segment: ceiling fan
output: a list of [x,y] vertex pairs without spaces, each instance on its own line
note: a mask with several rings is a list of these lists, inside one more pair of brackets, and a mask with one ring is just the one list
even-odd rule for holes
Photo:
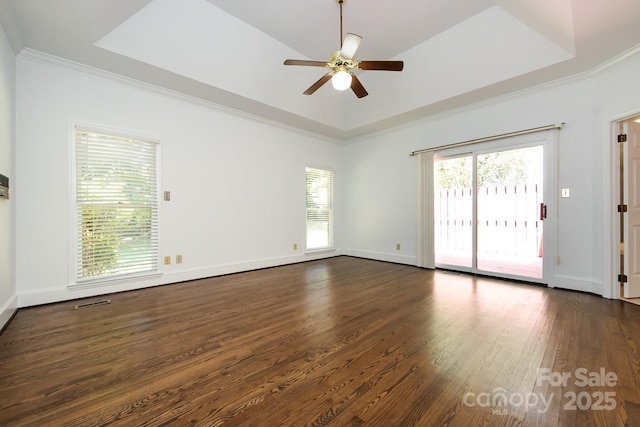
[[313,84],[303,93],[306,95],[311,95],[327,82],[331,79],[334,89],[339,90],[351,89],[359,99],[369,95],[358,78],[353,72],[355,69],[366,70],[402,71],[403,67],[403,61],[382,61],[378,60],[372,61],[367,60],[357,61],[354,57],[356,51],[362,41],[362,37],[348,32],[343,39],[342,16],[343,3],[347,0],[336,0],[340,7],[340,41],[341,49],[331,54],[328,62],[318,61],[288,59],[284,61],[284,65],[311,66],[327,67],[331,70]]

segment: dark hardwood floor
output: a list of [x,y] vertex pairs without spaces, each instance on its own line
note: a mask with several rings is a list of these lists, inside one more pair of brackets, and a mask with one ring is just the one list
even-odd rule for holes
[[0,426],[303,426],[447,426],[640,426],[640,307],[592,295],[347,257],[324,260],[110,295],[111,304],[73,310],[79,300],[21,309],[0,337]]

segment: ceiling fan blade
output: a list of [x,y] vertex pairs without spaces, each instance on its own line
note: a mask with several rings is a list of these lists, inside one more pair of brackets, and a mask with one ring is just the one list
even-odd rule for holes
[[351,33],[346,33],[340,52],[340,56],[345,59],[349,59],[349,60],[353,58],[362,40],[361,36]]
[[306,95],[310,95],[312,94],[332,78],[332,73],[328,73],[323,76],[306,90],[302,93]]
[[351,89],[355,94],[358,98],[362,98],[368,95],[368,93],[358,78],[354,75],[352,75]]
[[362,70],[372,70],[395,71],[403,71],[403,61],[360,61],[357,67]]
[[323,67],[327,66],[327,62],[320,61],[300,60],[288,59],[284,61],[284,65],[288,65],[309,66],[316,66]]

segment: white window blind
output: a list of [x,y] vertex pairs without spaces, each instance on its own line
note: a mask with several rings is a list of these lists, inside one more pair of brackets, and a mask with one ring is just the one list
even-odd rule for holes
[[75,137],[77,227],[77,259],[76,274],[79,281],[104,278],[130,274],[156,271],[158,267],[158,201],[157,178],[157,143],[138,139],[106,134],[76,127]]
[[318,249],[333,247],[333,172],[328,170],[306,167],[306,249]]

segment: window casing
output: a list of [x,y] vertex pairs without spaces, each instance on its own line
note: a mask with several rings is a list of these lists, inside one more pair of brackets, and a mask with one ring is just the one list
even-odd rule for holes
[[333,248],[333,188],[334,174],[330,170],[306,167],[306,250],[315,250]]
[[159,255],[158,192],[158,146],[157,142],[75,126],[75,193],[77,238],[75,271],[77,282],[111,279],[134,274],[148,274],[157,272]]

